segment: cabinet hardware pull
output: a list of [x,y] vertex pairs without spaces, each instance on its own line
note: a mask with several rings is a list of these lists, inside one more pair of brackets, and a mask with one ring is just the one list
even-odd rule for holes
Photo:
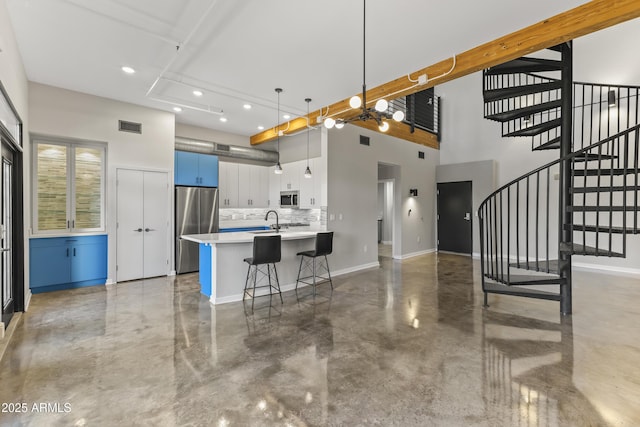
[[145,228],[144,232],[145,231],[146,232],[155,231],[155,229]]
[[73,255],[75,258],[76,254],[76,248],[73,248]]
[[66,257],[69,257],[69,248],[66,248]]
[[141,228],[137,228],[139,229],[135,229],[132,231],[137,232],[141,232],[144,230]]

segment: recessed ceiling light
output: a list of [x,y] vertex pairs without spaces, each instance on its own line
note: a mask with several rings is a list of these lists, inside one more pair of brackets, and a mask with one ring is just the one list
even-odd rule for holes
[[203,96],[203,92],[199,90],[194,90],[193,93],[193,95],[199,97]]
[[225,117],[220,117],[220,121],[223,122],[227,122],[227,118]]
[[253,107],[249,104],[244,104],[243,107],[245,110],[249,110]]
[[122,69],[122,71],[128,74],[132,74],[135,73],[135,70],[132,68],[128,66],[124,66],[120,69]]
[[287,114],[286,114],[284,115],[283,116],[284,119],[289,119],[291,116]]
[[260,130],[264,130],[264,126],[261,125],[257,127],[259,131]]
[[173,110],[176,112],[181,112],[182,110],[182,108],[178,107],[173,107]]

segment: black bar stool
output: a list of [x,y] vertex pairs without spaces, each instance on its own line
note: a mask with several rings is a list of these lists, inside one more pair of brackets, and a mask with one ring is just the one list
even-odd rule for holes
[[[316,291],[316,285],[327,282],[329,282],[333,291],[333,287],[327,257],[332,251],[333,232],[323,232],[316,235],[315,250],[305,251],[297,253],[301,258],[297,281],[296,282],[296,290],[300,282],[313,286],[313,294],[315,297]],[[305,264],[304,268],[311,271],[311,275],[301,278],[300,275],[303,268],[303,260]],[[328,276],[323,276],[318,273],[318,269],[324,269]],[[316,259],[323,256],[324,263],[322,259],[316,264]],[[310,278],[312,281],[305,281]]]
[[[253,311],[255,296],[255,290],[259,288],[269,288],[269,297],[276,293],[280,295],[281,303],[283,302],[278,279],[275,263],[281,260],[281,235],[273,235],[271,236],[255,236],[253,244],[253,257],[243,259],[249,264],[248,268],[243,297],[243,302],[246,297],[252,297],[252,309]],[[268,284],[259,286],[256,286],[258,273],[268,277]],[[254,285],[249,288],[249,284],[252,279]],[[266,270],[260,267],[266,265]],[[272,275],[272,268],[273,270],[273,278]]]

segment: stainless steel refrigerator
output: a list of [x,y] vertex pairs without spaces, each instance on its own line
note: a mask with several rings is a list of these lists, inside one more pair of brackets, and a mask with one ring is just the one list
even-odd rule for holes
[[178,274],[199,271],[199,247],[197,243],[180,239],[180,235],[216,233],[219,231],[218,196],[218,189],[206,187],[190,187],[176,186],[175,191],[175,202],[176,210],[175,214],[176,250],[176,270]]

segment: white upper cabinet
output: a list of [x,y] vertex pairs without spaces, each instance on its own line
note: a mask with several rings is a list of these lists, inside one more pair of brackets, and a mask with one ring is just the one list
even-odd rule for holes
[[244,164],[240,164],[238,170],[238,208],[265,208],[269,206],[268,202],[269,198],[269,168],[263,166],[259,166]]
[[301,162],[302,166],[301,171],[299,201],[299,208],[312,209],[319,208],[326,205],[326,161],[321,157],[309,159],[309,167],[312,173],[311,179],[303,177],[307,166],[306,160]]
[[220,197],[219,206],[221,208],[237,208],[239,199],[239,179],[238,181],[239,166],[237,163],[219,162],[219,199]]

